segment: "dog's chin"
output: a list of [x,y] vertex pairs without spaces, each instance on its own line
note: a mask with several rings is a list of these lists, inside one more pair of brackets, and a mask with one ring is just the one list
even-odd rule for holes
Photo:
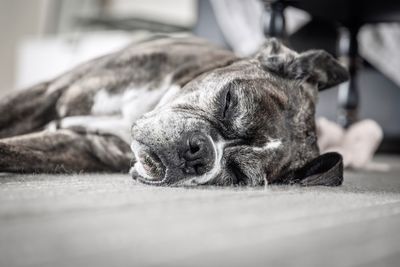
[[155,176],[154,174],[148,173],[143,173],[143,169],[142,171],[138,170],[136,164],[132,167],[129,172],[133,179],[137,181],[145,184],[154,185],[162,185],[166,183],[166,177],[164,176]]
[[165,183],[166,177],[166,166],[158,156],[158,155],[151,151],[148,147],[144,145],[134,141],[132,144],[132,150],[134,153],[135,158],[133,159],[135,163],[131,169],[130,173],[133,179],[147,184],[160,185]]
[[133,179],[146,184],[157,185],[163,185],[166,181],[166,168],[165,166],[158,157],[153,155],[144,154],[144,158],[140,157],[136,157],[136,162],[131,169],[130,173]]

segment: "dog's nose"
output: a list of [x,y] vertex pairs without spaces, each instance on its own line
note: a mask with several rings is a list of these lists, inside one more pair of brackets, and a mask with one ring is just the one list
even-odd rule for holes
[[195,132],[187,135],[183,142],[184,146],[182,157],[184,160],[183,172],[187,174],[192,174],[201,175],[209,171],[212,165],[213,161],[213,146],[212,142],[209,137],[199,132]]

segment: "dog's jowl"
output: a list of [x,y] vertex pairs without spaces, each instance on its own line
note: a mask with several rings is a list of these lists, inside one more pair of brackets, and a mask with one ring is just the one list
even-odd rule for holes
[[238,58],[231,52],[212,45],[203,40],[192,37],[178,38],[164,38],[160,37],[132,45],[118,52],[90,61],[55,79],[9,96],[0,101],[0,171],[13,172],[69,172],[92,171],[130,172],[134,179],[148,184],[159,185],[261,185],[268,184],[339,185],[343,181],[341,155],[334,153],[319,155],[314,118],[318,92],[348,80],[347,72],[333,57],[319,50],[296,53],[274,39],[268,39],[255,56],[247,58]]

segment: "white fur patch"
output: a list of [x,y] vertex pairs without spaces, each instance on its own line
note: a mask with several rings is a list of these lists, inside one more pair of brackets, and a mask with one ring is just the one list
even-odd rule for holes
[[124,101],[124,97],[125,93],[121,94],[109,94],[109,92],[105,89],[100,89],[95,95],[93,99],[93,105],[91,110],[91,114],[96,115],[103,115],[120,114],[121,106],[122,105]]
[[[121,116],[70,116],[72,117],[67,117],[60,120],[58,127],[64,129],[74,129],[78,130],[80,129],[84,130],[89,133],[100,134],[111,134],[116,136],[128,143],[130,142],[130,130],[131,124],[123,119]],[[48,125],[47,129],[51,130],[56,126],[52,123]]]
[[[173,95],[179,91],[180,87],[175,85],[170,85],[170,77],[167,77],[161,85],[160,88],[149,90],[147,85],[141,88],[128,88],[118,94],[111,94],[105,89],[98,91],[93,98],[93,104],[91,110],[91,115],[87,116],[76,116],[63,118],[60,122],[60,128],[73,128],[78,127],[84,129],[88,132],[97,133],[104,133],[116,135],[129,144],[131,140],[130,133],[130,128],[137,119],[144,114],[152,110],[159,103],[161,99],[167,96],[166,102]],[[48,130],[54,130],[57,128],[55,123],[47,125]]]
[[117,114],[122,115],[123,119],[131,123],[135,122],[139,117],[155,108],[163,98],[163,102],[168,101],[170,97],[179,91],[180,87],[176,85],[171,85],[171,78],[169,74],[161,84],[159,88],[149,89],[149,85],[138,88],[133,87],[127,88],[118,94],[111,94],[105,89],[100,90],[94,97],[93,104],[91,111],[91,115],[113,115]]
[[157,108],[166,104],[170,102],[176,95],[176,94],[180,92],[181,88],[180,86],[176,85],[171,85],[167,92],[165,94],[161,99],[157,105],[156,108]]
[[282,141],[278,139],[270,139],[267,143],[263,144],[265,145],[261,147],[255,147],[254,150],[257,151],[274,150],[278,148],[282,145]]
[[152,90],[150,91],[146,89],[134,90],[136,89],[131,89],[128,94],[127,99],[128,99],[122,106],[122,114],[124,118],[133,123],[140,117],[144,114],[154,109],[154,108],[159,102],[162,97],[165,93],[168,88],[159,88],[161,89]]
[[145,113],[153,109],[157,104],[165,93],[165,88],[150,90],[146,88],[127,88],[125,91],[119,94],[111,94],[105,89],[99,91],[94,97],[94,103],[90,113],[96,116],[101,115],[110,115],[119,114],[132,123]]

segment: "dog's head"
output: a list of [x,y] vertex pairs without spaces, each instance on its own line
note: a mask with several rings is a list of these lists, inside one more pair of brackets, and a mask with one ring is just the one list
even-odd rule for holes
[[[348,79],[347,71],[331,56],[324,51],[316,50],[299,54],[289,49],[274,39],[270,39],[254,57],[239,60],[227,66],[210,71],[196,78],[174,93],[166,95],[157,108],[143,116],[132,128],[133,140],[132,146],[136,162],[132,170],[133,177],[148,184],[165,185],[196,185],[200,184],[229,185],[233,184],[260,185],[267,183],[337,184],[342,180],[326,181],[315,175],[335,166],[341,168],[337,155],[319,156],[314,118],[318,91],[338,84]],[[315,178],[303,180],[310,176]]]

